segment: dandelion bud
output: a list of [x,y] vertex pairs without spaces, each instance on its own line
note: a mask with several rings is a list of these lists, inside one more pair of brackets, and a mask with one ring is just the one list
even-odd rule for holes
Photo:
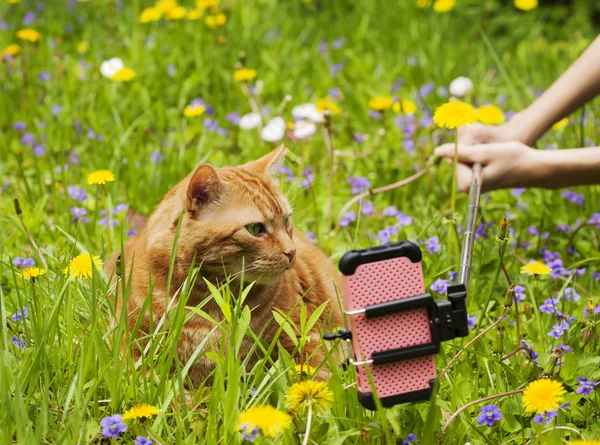
[[19,200],[15,198],[13,202],[14,202],[14,205],[15,211],[18,217],[22,217],[22,210],[20,206]]
[[525,303],[523,307],[524,313],[529,316],[531,315],[531,305],[529,303]]
[[509,308],[512,307],[512,304],[515,297],[515,283],[511,283],[511,284],[505,296],[504,305],[505,308]]
[[497,335],[496,335],[493,347],[493,353],[500,355],[503,354],[503,342],[505,331],[505,327],[503,326],[498,326],[497,331]]
[[590,318],[593,317],[594,313],[595,306],[592,298],[589,298],[587,303],[588,315]]
[[508,231],[509,223],[506,217],[504,216],[501,221],[500,224],[500,230],[496,239],[500,242],[506,242],[508,239]]

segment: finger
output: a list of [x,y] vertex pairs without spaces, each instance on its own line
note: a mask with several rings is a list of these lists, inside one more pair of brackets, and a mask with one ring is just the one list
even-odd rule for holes
[[458,186],[461,191],[466,192],[469,190],[473,177],[473,172],[471,168],[464,164],[459,163],[457,166],[457,178]]
[[[464,163],[475,163],[477,162],[484,163],[486,147],[479,145],[470,145],[458,144],[458,148],[457,152],[458,156],[458,161]],[[438,147],[434,150],[434,154],[439,156],[453,159],[455,151],[455,144],[449,143],[448,144],[444,144]]]
[[479,123],[468,125],[458,128],[458,139],[459,143],[467,145],[473,145],[478,143],[487,142],[482,135],[485,131],[485,126]]

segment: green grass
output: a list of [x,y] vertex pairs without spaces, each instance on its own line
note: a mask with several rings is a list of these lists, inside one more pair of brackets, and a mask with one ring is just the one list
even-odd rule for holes
[[[351,195],[347,177],[366,176],[375,187],[394,182],[423,167],[436,144],[454,137],[442,130],[419,125],[414,136],[417,149],[413,157],[401,148],[405,138],[391,111],[380,121],[367,117],[369,98],[386,95],[397,78],[405,79],[402,88],[392,95],[415,101],[419,88],[428,81],[442,87],[461,74],[474,79],[474,92],[465,99],[475,104],[490,101],[505,110],[521,110],[575,59],[596,34],[590,19],[595,6],[583,1],[541,7],[526,14],[513,9],[512,2],[463,0],[447,15],[416,8],[413,1],[237,1],[226,2],[227,25],[212,31],[200,20],[139,24],[135,18],[150,3],[95,0],[69,8],[62,2],[46,2],[45,11],[35,9],[38,2],[23,0],[20,5],[0,5],[0,17],[9,27],[0,32],[0,49],[14,42],[25,12],[35,10],[38,18],[30,26],[44,35],[38,44],[22,43],[20,56],[0,63],[0,176],[0,302],[0,443],[99,443],[99,420],[143,402],[158,406],[163,412],[146,423],[132,422],[120,442],[132,443],[137,434],[153,438],[154,443],[243,443],[242,436],[235,429],[238,413],[261,403],[285,409],[284,391],[301,378],[292,372],[294,358],[247,327],[252,311],[225,286],[210,293],[227,316],[213,324],[223,340],[218,350],[203,353],[217,364],[212,385],[190,392],[184,388],[189,364],[176,360],[177,333],[190,315],[206,316],[201,307],[185,307],[190,288],[200,278],[193,268],[176,304],[148,340],[147,352],[138,364],[108,341],[111,334],[128,338],[126,322],[115,319],[106,277],[100,271],[90,280],[68,280],[62,273],[71,257],[85,251],[106,259],[126,241],[127,224],[123,220],[110,232],[99,224],[101,210],[122,203],[147,216],[165,193],[200,162],[232,166],[258,157],[273,148],[253,131],[238,130],[224,119],[228,112],[249,113],[250,105],[232,74],[241,56],[246,66],[257,69],[263,87],[256,101],[291,121],[291,106],[325,97],[333,86],[341,89],[340,114],[332,116],[330,129],[335,153],[333,191],[329,185],[330,160],[322,131],[303,143],[284,140],[291,150],[288,162],[298,181],[281,185],[294,206],[294,221],[301,229],[318,234],[318,244],[337,261],[347,249],[377,244],[376,233],[395,222],[380,213],[391,204],[413,218],[392,240],[422,240],[438,235],[442,251],[424,255],[423,264],[427,287],[456,268],[454,251],[446,251],[452,170],[445,162],[409,185],[373,197],[376,213],[334,233],[327,225],[331,195],[334,220]],[[583,227],[572,240],[577,253],[566,253],[570,234],[556,230],[558,222],[578,228],[599,210],[598,186],[578,189],[586,201],[580,206],[562,198],[560,192],[528,190],[518,199],[507,191],[493,192],[482,200],[481,221],[491,225],[475,245],[468,309],[479,320],[470,338],[446,343],[437,359],[440,372],[459,351],[463,352],[442,379],[433,402],[404,405],[372,413],[357,403],[353,369],[345,370],[331,362],[328,384],[334,394],[334,407],[312,419],[309,444],[400,443],[412,432],[422,443],[487,444],[564,443],[575,438],[600,439],[600,412],[596,391],[588,397],[575,393],[578,377],[600,380],[596,319],[582,316],[589,297],[598,305],[599,286],[593,275],[600,259],[597,227]],[[544,374],[562,382],[567,390],[565,401],[571,402],[548,426],[540,427],[522,407],[520,394],[493,400],[505,417],[492,428],[476,424],[481,404],[465,410],[441,433],[445,421],[464,404],[492,395],[517,390]],[[526,287],[527,300],[519,304],[522,337],[540,353],[537,366],[522,352],[499,360],[519,346],[512,308],[508,319],[463,350],[467,342],[501,316],[508,283],[502,274],[495,278],[499,263],[496,235],[501,217],[508,216],[513,231],[503,262],[515,282]],[[537,148],[555,144],[564,149],[598,141],[597,102],[586,107],[587,119],[581,126],[579,110],[565,129],[547,134]],[[538,284],[518,272],[523,261],[543,259],[544,250],[559,252],[566,268],[588,267],[582,275],[566,275],[567,281],[545,277]],[[560,310],[577,318],[559,341],[546,335],[556,321],[537,309],[540,302],[576,284],[580,302],[561,301]],[[203,129],[203,118],[185,119],[182,109],[198,96],[214,107],[216,120],[231,133],[224,136]],[[48,273],[32,282],[23,279],[11,261],[16,257],[32,257],[43,266],[23,227],[27,228],[48,263]],[[99,75],[100,62],[118,56],[138,74],[131,82],[118,84]],[[12,127],[19,120],[47,149],[45,155],[37,158]],[[302,443],[308,417],[299,413],[284,437],[271,443]],[[86,185],[88,172],[109,168],[117,178],[103,189]],[[249,370],[238,348],[246,335],[263,358]],[[447,100],[435,91],[418,102],[417,120]],[[315,182],[307,191],[298,186],[304,167],[314,167]],[[79,204],[67,194],[68,184],[85,188],[88,198]],[[87,208],[88,224],[72,222],[71,206]],[[551,352],[560,342],[573,348],[558,365]],[[23,323],[12,321],[10,316],[25,305],[30,315]],[[458,195],[458,224],[464,223],[465,195]],[[370,135],[365,143],[354,142],[353,131]],[[334,62],[344,66],[336,78],[328,71]],[[14,197],[23,208],[22,223],[13,208]],[[17,334],[28,346],[19,350],[11,339]],[[346,40],[339,50],[330,46],[338,37]],[[317,50],[321,40],[330,43],[326,53]],[[528,234],[531,225],[549,237]],[[38,80],[41,71],[51,72],[51,80]],[[295,333],[300,341],[307,326],[298,326]],[[89,46],[83,55],[76,50],[81,41]],[[50,111],[55,103],[63,108],[56,117]],[[293,330],[281,315],[281,330]],[[151,162],[151,153],[159,152],[163,160]],[[89,128],[104,140],[88,138]],[[491,303],[485,315],[482,308],[489,295]],[[73,164],[72,151],[82,160]],[[128,282],[119,282],[126,295]]]

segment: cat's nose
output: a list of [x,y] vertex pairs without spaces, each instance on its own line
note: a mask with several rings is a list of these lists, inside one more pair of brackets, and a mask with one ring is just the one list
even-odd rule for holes
[[283,252],[283,254],[288,258],[290,266],[292,265],[295,258],[296,253],[296,249],[290,249]]

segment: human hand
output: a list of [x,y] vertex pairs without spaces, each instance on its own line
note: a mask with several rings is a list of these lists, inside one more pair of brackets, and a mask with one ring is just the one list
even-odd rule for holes
[[[457,175],[459,188],[463,191],[468,191],[473,175],[471,166],[475,163],[480,163],[482,167],[482,191],[489,191],[502,188],[536,186],[538,182],[544,175],[544,168],[539,161],[539,152],[519,142],[518,141],[473,145],[458,144],[458,156]],[[436,148],[433,154],[450,159],[454,158],[454,144],[449,143]]]
[[501,125],[486,125],[478,123],[461,127],[458,130],[458,142],[461,144],[470,145],[490,143],[516,141],[531,145],[535,142],[535,138],[527,130],[530,126],[528,122],[528,112],[524,111],[514,115],[510,120]]

